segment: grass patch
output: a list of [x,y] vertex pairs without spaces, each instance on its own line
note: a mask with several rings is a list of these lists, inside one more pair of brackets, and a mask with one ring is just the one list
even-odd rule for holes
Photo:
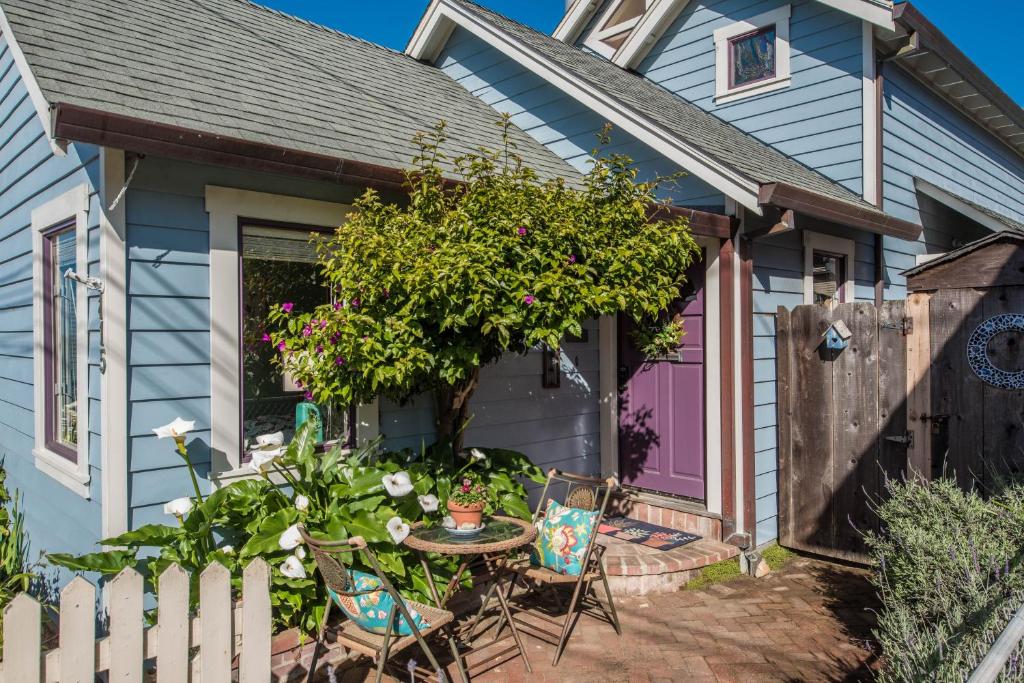
[[791,559],[797,556],[795,553],[777,544],[775,544],[763,550],[762,557],[772,571],[776,571],[780,569]]
[[732,559],[703,567],[695,578],[689,581],[684,587],[685,590],[697,590],[741,576],[739,561],[736,557]]

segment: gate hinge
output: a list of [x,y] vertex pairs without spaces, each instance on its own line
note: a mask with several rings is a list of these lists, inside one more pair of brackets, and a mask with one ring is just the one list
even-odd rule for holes
[[897,321],[888,321],[880,323],[880,327],[884,329],[888,329],[899,330],[903,336],[909,335],[913,330],[913,319],[909,317],[905,317]]
[[914,443],[914,432],[908,431],[901,435],[896,435],[883,437],[885,440],[891,442],[911,448]]

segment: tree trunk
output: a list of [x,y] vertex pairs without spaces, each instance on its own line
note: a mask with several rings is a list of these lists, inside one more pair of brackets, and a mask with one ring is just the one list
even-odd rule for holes
[[466,380],[456,385],[449,385],[436,390],[438,439],[440,441],[447,439],[451,441],[455,453],[461,452],[464,434],[463,430],[468,417],[469,400],[478,385],[479,379],[479,368],[475,368]]

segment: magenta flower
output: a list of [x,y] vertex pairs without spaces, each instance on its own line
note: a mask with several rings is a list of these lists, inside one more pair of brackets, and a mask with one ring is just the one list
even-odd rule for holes
[[520,237],[525,236],[528,232],[527,228],[522,226],[518,228],[517,232]]
[[330,341],[333,343],[337,343],[337,342],[341,337],[342,336],[340,332],[336,332],[331,336]]
[[321,329],[325,329],[328,323],[329,322],[325,319],[319,321],[319,326]]
[[345,359],[342,356],[336,357],[335,362],[336,366],[340,366],[345,364]]
[[339,302],[335,302],[333,305],[333,310],[338,311],[342,308],[342,304]]
[[303,387],[303,383],[300,381],[296,381],[295,383],[297,387],[297,388],[302,389]]
[[313,396],[312,392],[308,391],[306,391],[304,395],[304,396],[307,401],[311,401],[313,400]]
[[286,302],[281,304],[281,309],[286,313],[290,313],[294,307],[294,303],[290,302]]
[[263,342],[269,343],[272,341],[270,335],[266,333],[264,333],[262,339]]
[[568,264],[572,264],[576,263],[576,256],[574,255],[570,255],[568,259]]
[[360,299],[356,298],[351,301],[351,307],[354,308],[358,308],[360,305]]
[[286,350],[286,344],[284,340],[283,340],[278,343],[277,347],[279,351],[283,351],[282,352]]
[[309,337],[312,333],[312,331],[311,326],[307,325],[303,328],[302,333],[304,337]]
[[316,351],[318,354],[322,354],[324,351],[324,346],[322,345],[317,345],[316,350]]
[[531,305],[535,302],[536,298],[532,295],[525,295],[524,298],[524,303],[527,305]]
[[389,291],[386,287],[384,290],[383,288],[382,294],[385,299],[389,298]]

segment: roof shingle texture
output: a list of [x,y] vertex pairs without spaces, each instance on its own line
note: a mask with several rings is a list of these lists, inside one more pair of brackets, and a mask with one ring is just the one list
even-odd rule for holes
[[632,72],[624,70],[607,60],[574,47],[467,0],[448,0],[498,29],[513,40],[525,45],[571,73],[573,77],[588,84],[592,88],[605,94],[610,101],[616,101],[643,115],[667,132],[758,184],[785,183],[829,197],[847,202],[860,208],[878,212],[875,207],[850,190],[660,86]]
[[[66,103],[219,135],[396,168],[407,168],[418,148],[411,141],[417,132],[430,130],[441,118],[447,122],[449,139],[442,149],[451,157],[485,146],[494,149],[502,145],[497,113],[438,70],[403,54],[243,0],[0,0],[17,40],[48,103]],[[517,128],[511,134],[523,159],[544,176],[578,177],[578,172]]]

